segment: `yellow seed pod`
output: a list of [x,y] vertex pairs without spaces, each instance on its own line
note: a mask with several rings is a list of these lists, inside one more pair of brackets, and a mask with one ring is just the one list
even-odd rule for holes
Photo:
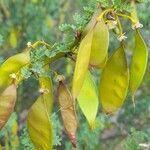
[[67,87],[66,87],[62,81],[59,82],[58,91],[58,97],[60,106],[61,114],[63,122],[63,124],[65,128],[67,134],[73,146],[76,147],[76,137],[77,123],[76,114],[74,106],[74,101],[72,96],[70,92]]
[[133,100],[134,99],[134,95],[140,84],[142,80],[146,70],[148,58],[148,52],[147,47],[139,31],[137,30],[135,30],[135,47],[133,52],[132,61],[131,59],[130,74],[130,89],[133,96]]
[[108,28],[105,24],[103,20],[99,21],[101,22],[97,22],[93,30],[93,36],[91,52],[90,59],[90,65],[100,68],[104,67],[105,64],[107,60],[108,54],[109,38],[109,32]]
[[77,57],[76,61],[75,72],[74,70],[73,81],[72,90],[73,98],[76,98],[78,96],[83,84],[85,77],[88,67],[90,58],[91,48],[92,41],[93,37],[93,30],[91,30],[83,39],[80,44]]
[[84,38],[86,34],[87,35],[88,32],[93,28],[94,28],[95,25],[97,21],[96,19],[99,15],[101,11],[101,9],[97,9],[99,10],[96,10],[88,24],[86,26],[82,33],[82,35]]
[[10,77],[11,74],[16,73],[24,66],[29,63],[30,59],[30,52],[31,51],[27,50],[23,52],[10,57],[0,66],[0,91],[1,91],[11,83],[12,79]]
[[14,84],[9,85],[1,94],[0,97],[0,129],[4,127],[4,126],[8,120],[12,112],[13,112],[16,100],[16,94],[17,96],[16,89],[16,85]]
[[53,137],[52,132],[52,125],[50,120],[50,116],[52,109],[52,100],[53,102],[52,95],[52,88],[50,79],[45,77],[41,77],[40,80],[41,91],[40,89],[41,94],[40,96],[31,107],[28,114],[27,119],[27,125],[29,133],[29,135],[36,149],[40,150],[52,150],[52,141]]
[[36,4],[40,1],[38,0],[32,0],[33,5],[34,4]]
[[43,89],[43,93],[45,93],[45,98],[48,99],[49,99],[50,103],[49,101],[48,106],[51,112],[53,108],[53,88],[51,79],[48,77],[42,77],[44,78],[39,78],[39,79],[41,90]]
[[101,75],[100,84],[100,95],[102,106],[105,112],[110,113],[111,113],[118,110],[123,104],[124,101],[127,94],[128,87],[129,83],[129,73],[127,65],[127,62],[123,46],[120,46],[113,54],[108,60],[106,65]]
[[14,120],[12,124],[11,125],[11,137],[13,137],[11,141],[10,142],[12,150],[13,149],[17,149],[17,148],[19,145],[19,136],[17,135],[18,129],[18,125],[17,120]]
[[77,98],[79,105],[88,122],[92,129],[94,127],[96,115],[98,110],[98,97],[97,88],[95,83],[90,72],[91,71],[87,71],[85,79],[79,95]]
[[11,132],[15,137],[17,135],[18,129],[18,125],[17,120],[14,120],[14,121],[12,125]]
[[49,17],[51,16],[46,16],[45,20],[45,24],[46,24],[48,28],[52,28],[54,24],[54,22],[52,18]]
[[17,46],[17,39],[18,35],[17,31],[18,30],[12,29],[11,33],[10,31],[9,40],[10,45],[12,48],[16,48]]

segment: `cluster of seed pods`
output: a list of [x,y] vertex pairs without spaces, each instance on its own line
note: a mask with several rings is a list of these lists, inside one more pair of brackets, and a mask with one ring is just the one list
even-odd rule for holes
[[[75,68],[73,76],[72,87],[71,93],[65,84],[63,80],[59,80],[58,91],[58,97],[62,121],[67,134],[74,148],[76,148],[76,132],[78,123],[75,106],[76,99],[91,128],[94,128],[95,124],[95,119],[98,111],[99,101],[101,104],[104,112],[109,113],[113,113],[120,109],[123,105],[129,89],[131,93],[133,102],[136,91],[141,83],[146,70],[148,58],[148,50],[138,28],[139,22],[136,13],[135,6],[131,16],[138,24],[133,25],[134,29],[135,45],[130,64],[127,63],[124,40],[120,42],[118,48],[114,51],[110,57],[108,57],[109,39],[109,29],[107,23],[106,18],[102,17],[97,20],[99,13],[97,10],[91,20],[83,32],[81,41],[80,42],[77,54]],[[36,149],[43,149],[47,150],[52,149],[53,141],[53,135],[51,119],[50,117],[52,109],[53,95],[52,83],[50,77],[38,77],[40,88],[41,88],[39,97],[31,107],[27,117],[27,124],[30,137]],[[30,63],[30,51],[29,49],[21,53],[8,58],[0,67],[0,129],[5,125],[11,114],[13,112],[16,100],[17,76],[20,72],[20,69]],[[98,69],[102,71],[99,78],[99,85],[96,84],[90,71],[90,68]],[[44,68],[49,71],[49,65]],[[133,7],[134,3],[132,3]]]

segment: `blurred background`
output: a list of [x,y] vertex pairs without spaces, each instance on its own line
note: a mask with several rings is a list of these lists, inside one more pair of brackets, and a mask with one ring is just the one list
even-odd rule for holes
[[[25,48],[28,41],[32,42],[32,43],[38,40],[43,40],[48,43],[53,43],[62,39],[62,34],[59,29],[59,26],[64,23],[74,23],[73,16],[77,11],[82,17],[83,10],[83,6],[91,5],[95,0],[0,0],[0,63],[10,56],[22,51]],[[150,150],[150,68],[150,63],[149,61],[144,79],[136,95],[136,108],[134,112],[130,94],[129,93],[123,108],[113,116],[108,116],[102,113],[101,107],[97,116],[97,128],[93,130],[90,129],[85,119],[80,110],[78,110],[80,125],[78,131],[78,149],[81,150]],[[4,129],[0,133],[0,143],[5,150],[30,150],[34,149],[27,132],[26,123],[26,119],[27,111],[36,99],[38,95],[38,83],[35,78],[30,78],[18,86],[18,96],[17,103],[15,110]],[[55,100],[56,105],[54,108],[52,117],[54,129],[54,149],[60,149],[70,150],[71,148],[69,141],[64,132],[58,110],[57,101],[57,94]],[[145,2],[138,5],[138,14],[141,22],[144,26],[141,31],[149,50],[150,46],[150,26],[149,22],[150,14],[150,0],[145,0]],[[70,61],[62,58],[51,66],[66,76],[69,87],[70,78],[73,69]],[[133,34],[129,24],[127,21],[122,21],[127,36],[126,49],[127,56],[130,57],[133,47]],[[116,48],[118,43],[112,32],[109,50],[110,52]],[[99,71],[92,71],[96,80],[99,75]],[[56,94],[57,82],[53,81],[55,85],[53,89]]]

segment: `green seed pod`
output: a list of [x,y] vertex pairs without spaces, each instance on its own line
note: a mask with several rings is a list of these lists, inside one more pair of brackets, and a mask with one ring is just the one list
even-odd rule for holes
[[91,71],[87,71],[85,80],[84,81],[84,82],[79,95],[77,98],[79,105],[88,122],[91,127],[92,128],[93,128],[95,124],[95,120],[98,109],[98,105],[99,105],[98,101],[98,97],[97,88],[95,83],[90,72]]
[[50,119],[50,115],[52,110],[52,103],[53,99],[52,88],[51,80],[47,77],[40,77],[39,80],[41,89],[40,90],[41,94],[40,96],[31,107],[28,114],[27,119],[27,125],[29,133],[29,135],[34,145],[37,150],[52,150],[52,141],[53,137],[52,126]]
[[17,41],[18,35],[18,33],[16,29],[14,27],[10,33],[9,38],[10,47],[11,45],[12,48],[16,48],[17,47],[17,43],[18,39]]
[[102,73],[100,83],[100,95],[102,106],[105,112],[110,113],[111,113],[118,110],[123,104],[124,101],[127,94],[128,87],[129,81],[129,70],[128,72],[127,62],[123,46],[120,46],[113,54],[108,60],[106,65]]
[[85,78],[89,63],[91,50],[91,47],[93,35],[93,30],[91,30],[83,39],[80,44],[77,57],[76,62],[75,70],[74,73],[73,77],[72,94],[74,99],[78,96],[83,84]]
[[135,30],[135,47],[133,52],[132,61],[131,59],[130,74],[130,89],[132,94],[133,102],[134,100],[134,95],[140,84],[142,80],[146,70],[148,58],[148,52],[147,47],[139,31],[137,30]]
[[12,79],[10,78],[10,74],[15,73],[17,73],[19,70],[20,69],[24,66],[29,63],[30,59],[30,52],[31,51],[27,50],[23,52],[10,57],[0,66],[0,92],[11,83]]
[[99,10],[96,10],[91,19],[85,28],[82,33],[82,36],[85,37],[85,34],[86,36],[88,32],[93,28],[94,28],[95,25],[97,21],[96,19],[99,15],[101,11],[101,9],[97,9]]
[[97,22],[93,30],[93,36],[91,52],[90,59],[90,65],[94,66],[98,68],[100,68],[104,67],[105,64],[107,60],[108,54],[109,38],[109,32],[108,28],[105,24],[103,20],[99,21],[101,22]]

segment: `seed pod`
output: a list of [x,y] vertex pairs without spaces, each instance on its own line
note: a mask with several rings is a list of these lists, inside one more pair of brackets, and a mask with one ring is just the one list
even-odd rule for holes
[[1,94],[0,97],[0,129],[4,127],[4,126],[8,120],[12,112],[13,112],[16,100],[16,85],[14,84],[9,85]]
[[134,103],[134,95],[140,84],[142,80],[146,70],[148,58],[148,52],[147,47],[139,31],[137,30],[135,30],[135,47],[133,52],[132,61],[131,59],[130,74],[130,88],[132,95],[133,101]]
[[97,9],[99,10],[96,10],[91,19],[85,28],[82,33],[82,36],[85,37],[85,34],[86,36],[88,32],[93,28],[94,28],[95,25],[97,20],[96,19],[99,15],[101,11],[101,9]]
[[124,101],[127,94],[127,92],[129,81],[129,74],[127,64],[127,62],[123,46],[120,46],[108,60],[106,65],[102,73],[100,83],[100,95],[102,106],[105,112],[110,113],[111,113],[118,110],[123,104]]
[[[18,124],[16,119],[14,119],[11,123],[11,128],[10,132],[11,136],[10,144],[12,149],[17,149],[18,145],[19,147],[19,142],[18,129]],[[12,139],[12,137],[13,137],[13,138]]]
[[73,79],[72,92],[74,100],[77,96],[78,96],[83,84],[85,77],[88,67],[90,58],[91,48],[92,41],[93,35],[93,30],[91,30],[83,39],[80,44],[77,57],[75,69]]
[[25,65],[29,63],[30,59],[30,52],[31,51],[27,50],[24,52],[20,53],[13,56],[12,56],[5,61],[0,67],[0,92],[8,86],[11,82],[10,74],[15,73],[17,73],[19,70],[20,69]]
[[67,88],[62,81],[59,82],[58,91],[58,97],[60,106],[61,114],[64,126],[64,127],[71,142],[74,147],[76,147],[76,137],[77,123],[76,114],[74,106],[74,102],[72,96],[70,92]]
[[89,123],[92,128],[93,128],[94,124],[95,124],[95,120],[98,109],[98,97],[97,90],[94,80],[93,81],[92,76],[90,72],[91,71],[88,71],[82,87],[79,95],[77,98],[79,105],[81,109]]
[[16,29],[12,29],[11,33],[10,31],[9,40],[10,45],[12,48],[16,48],[17,46],[17,40],[18,34]]
[[44,95],[46,99],[48,99],[49,100],[48,105],[47,103],[50,113],[52,111],[53,107],[53,88],[51,79],[48,77],[43,77],[39,78],[39,80],[41,88],[41,89],[45,90],[42,92],[46,94]]
[[43,91],[41,95],[32,106],[30,110],[29,111],[27,118],[27,125],[29,133],[29,135],[34,145],[37,150],[52,150],[52,141],[53,137],[52,132],[52,125],[49,117],[52,110],[51,111],[52,107],[51,105],[52,103],[52,87],[51,82],[49,78],[41,77],[40,79],[41,91]]
[[108,54],[109,38],[109,32],[108,28],[105,24],[103,20],[99,21],[101,22],[97,22],[94,28],[93,35],[92,45],[90,59],[90,65],[100,68],[104,67],[105,64],[107,60]]

